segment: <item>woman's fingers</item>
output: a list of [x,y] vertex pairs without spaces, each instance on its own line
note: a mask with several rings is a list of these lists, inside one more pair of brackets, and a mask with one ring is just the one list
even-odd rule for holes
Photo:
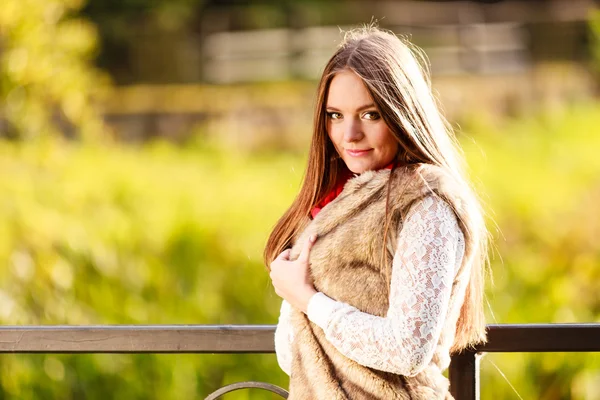
[[304,244],[304,246],[297,260],[305,263],[308,263],[310,252],[311,249],[315,242],[316,242],[317,236],[313,234],[308,239]]
[[291,250],[292,249],[287,249],[285,250],[277,256],[276,260],[281,260],[288,261],[290,256]]
[[[303,263],[308,263],[310,252],[313,246],[316,241],[317,237],[316,235],[311,235],[305,243],[303,248],[297,260]],[[281,261],[290,261],[291,249],[286,249],[276,257],[276,259],[272,262]],[[271,265],[271,270],[272,268],[273,262]]]
[[277,256],[271,263],[269,267],[271,279],[273,279],[273,273],[274,267],[278,267],[281,262],[284,262],[289,261],[289,258],[291,251],[290,249],[286,249]]

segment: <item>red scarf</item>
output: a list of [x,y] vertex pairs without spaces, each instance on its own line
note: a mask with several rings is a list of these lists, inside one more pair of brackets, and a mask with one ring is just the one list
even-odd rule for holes
[[[348,180],[355,175],[348,168],[344,168],[337,181],[333,189],[316,205],[312,208],[310,212],[313,219],[317,216],[320,211],[328,204],[331,202],[342,192],[345,185]],[[395,163],[393,160],[392,162],[383,168],[381,169],[390,169],[390,170],[394,167]]]

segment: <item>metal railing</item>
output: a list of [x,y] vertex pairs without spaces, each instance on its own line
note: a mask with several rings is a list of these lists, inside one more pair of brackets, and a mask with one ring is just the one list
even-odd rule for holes
[[456,400],[472,400],[479,399],[480,384],[479,379],[479,363],[482,355],[486,353],[525,352],[600,352],[600,324],[501,324],[499,325],[488,325],[488,341],[485,345],[479,346],[471,351],[467,351],[453,356],[449,370],[451,391]]
[[[274,353],[273,335],[275,327],[271,325],[120,325],[116,326],[10,326],[0,327],[0,353]],[[492,352],[600,352],[600,324],[531,324],[521,325],[488,325],[488,343],[452,357],[450,368],[451,391],[456,400],[473,400],[479,398],[479,361],[482,354]],[[286,391],[272,385],[259,382],[248,382],[229,385],[210,395],[206,399],[216,399],[222,394],[245,388],[259,388],[266,389],[285,397]]]

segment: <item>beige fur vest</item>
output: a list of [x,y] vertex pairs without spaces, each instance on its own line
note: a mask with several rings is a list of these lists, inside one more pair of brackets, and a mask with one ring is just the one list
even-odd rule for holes
[[[315,232],[319,237],[310,254],[311,272],[316,289],[337,300],[351,305],[364,312],[385,317],[388,306],[388,289],[385,268],[391,268],[397,235],[402,226],[403,217],[414,202],[433,193],[447,201],[460,218],[464,206],[451,179],[440,168],[428,165],[414,165],[393,170],[368,171],[348,181],[342,193],[319,213],[314,220],[309,221],[293,246],[291,258],[296,259],[306,239]],[[322,329],[313,323],[301,312],[294,311],[292,317],[294,336],[292,347],[293,360],[290,381],[290,400],[340,400],[393,399],[420,400],[451,399],[448,389],[448,381],[441,373],[449,364],[448,350],[453,340],[458,316],[468,278],[464,265],[470,262],[470,238],[465,234],[466,252],[462,265],[453,284],[449,310],[438,345],[443,351],[435,354],[428,366],[416,376],[407,377],[380,371],[363,366],[341,354],[328,342]],[[384,228],[386,219],[386,200],[389,181],[390,187],[388,211],[389,221],[387,246],[383,255]]]

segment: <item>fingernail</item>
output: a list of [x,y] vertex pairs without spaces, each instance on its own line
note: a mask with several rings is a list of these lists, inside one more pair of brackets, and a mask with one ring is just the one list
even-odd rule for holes
[[315,242],[317,238],[317,236],[313,234],[313,235],[310,236],[310,240],[311,242]]

